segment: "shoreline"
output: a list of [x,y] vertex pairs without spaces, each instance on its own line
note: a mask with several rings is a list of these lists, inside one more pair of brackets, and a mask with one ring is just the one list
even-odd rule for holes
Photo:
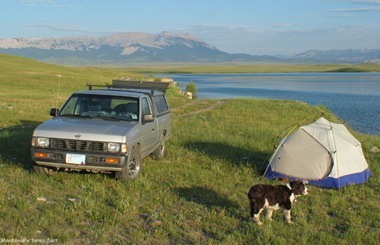
[[128,71],[147,74],[218,74],[231,74],[254,73],[305,73],[322,72],[320,73],[329,72],[345,72],[349,73],[354,72],[380,72],[380,64],[371,63],[357,64],[290,64],[286,63],[272,64],[260,64],[248,63],[250,64],[239,63],[225,64],[211,63],[209,64],[187,64],[183,65],[171,64],[142,64],[140,65],[120,67],[119,69],[128,69]]

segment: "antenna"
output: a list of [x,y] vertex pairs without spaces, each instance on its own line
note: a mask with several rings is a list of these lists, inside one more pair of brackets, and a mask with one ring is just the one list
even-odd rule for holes
[[60,85],[61,76],[62,77],[64,77],[60,74],[59,74],[55,76],[59,77],[58,78],[57,91],[57,92],[56,108],[58,108],[59,100]]

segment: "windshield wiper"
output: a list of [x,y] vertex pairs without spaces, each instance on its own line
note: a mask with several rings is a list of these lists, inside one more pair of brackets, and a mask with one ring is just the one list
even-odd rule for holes
[[120,121],[121,119],[119,118],[110,116],[102,115],[98,115],[94,118],[104,119],[103,120]]
[[85,116],[86,115],[72,114],[63,114],[58,116],[67,117],[73,117],[86,118],[90,118],[92,117],[87,115]]

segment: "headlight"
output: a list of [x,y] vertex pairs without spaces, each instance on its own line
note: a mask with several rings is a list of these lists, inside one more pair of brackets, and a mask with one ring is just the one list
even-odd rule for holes
[[108,143],[107,146],[107,151],[110,152],[114,153],[118,152],[122,153],[126,153],[128,152],[128,148],[127,144],[113,143]]
[[37,139],[36,137],[36,146],[39,147],[45,148],[49,147],[49,138],[42,137],[38,137]]
[[123,153],[127,153],[128,151],[128,145],[126,144],[121,144],[121,152]]
[[120,152],[120,148],[121,148],[119,143],[108,143],[108,146],[107,147],[109,152]]

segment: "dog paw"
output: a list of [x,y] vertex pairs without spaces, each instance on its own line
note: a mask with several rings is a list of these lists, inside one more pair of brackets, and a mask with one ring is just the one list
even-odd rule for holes
[[256,219],[252,220],[255,221],[253,222],[259,225],[263,225],[263,222],[259,221],[261,220]]

